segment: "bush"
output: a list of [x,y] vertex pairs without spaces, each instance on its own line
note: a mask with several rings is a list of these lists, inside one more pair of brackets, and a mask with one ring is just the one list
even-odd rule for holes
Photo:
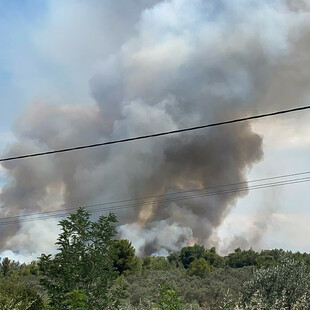
[[43,303],[42,299],[38,293],[33,289],[26,285],[21,283],[17,279],[11,278],[0,279],[0,309],[3,310],[43,310]]
[[158,289],[159,295],[159,300],[156,304],[156,309],[161,310],[181,310],[181,304],[182,304],[181,300],[179,296],[179,292],[165,284],[160,284]]
[[280,265],[266,269],[260,269],[255,272],[252,280],[245,283],[242,292],[240,304],[240,307],[247,309],[254,309],[254,307],[261,307],[258,309],[310,309],[310,276],[307,270],[307,266],[302,262],[286,258],[282,262]]

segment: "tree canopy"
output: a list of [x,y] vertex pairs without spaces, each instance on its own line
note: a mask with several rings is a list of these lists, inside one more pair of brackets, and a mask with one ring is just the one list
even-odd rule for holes
[[114,240],[113,244],[112,245],[112,257],[113,265],[115,269],[120,275],[124,274],[125,275],[141,270],[142,265],[141,261],[135,254],[135,250],[131,243],[131,242],[126,239],[123,239],[119,240]]
[[112,249],[113,239],[116,234],[115,224],[117,219],[114,214],[100,217],[97,222],[91,221],[90,214],[80,207],[75,214],[71,214],[67,219],[60,221],[61,231],[57,242],[58,252],[53,259],[51,255],[41,255],[39,265],[43,275],[42,284],[47,290],[49,294],[51,307],[52,306],[60,310],[69,308],[65,303],[68,298],[70,292],[82,290],[86,296],[87,309],[102,309],[111,301],[108,292],[117,274],[113,268],[112,259]]

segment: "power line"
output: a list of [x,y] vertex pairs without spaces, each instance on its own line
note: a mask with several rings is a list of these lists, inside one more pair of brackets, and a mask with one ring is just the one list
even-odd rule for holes
[[[272,180],[279,179],[287,178],[295,176],[300,176],[310,174],[310,171],[303,171],[305,172],[300,172],[287,174],[268,177],[246,181],[241,182],[231,183],[209,187],[205,187],[196,189],[188,190],[175,191],[175,192],[156,195],[139,197],[137,198],[120,200],[116,201],[111,201],[83,206],[83,208],[89,209],[90,208],[107,205],[115,205],[123,203],[131,203],[129,202],[137,203],[141,201],[149,201],[150,199],[166,197],[172,197],[176,195],[191,193],[195,193],[196,194],[200,192],[217,189],[227,188],[234,186],[242,185],[246,185],[250,183],[254,183]],[[64,212],[67,214],[71,211],[75,210],[79,207],[71,207],[67,208],[42,212],[31,213],[20,215],[5,217],[0,217],[0,224],[2,220],[15,219],[19,219],[22,217],[28,217],[40,215],[46,215],[55,213]]]
[[[172,202],[189,199],[212,196],[229,194],[239,192],[252,191],[250,190],[262,189],[279,186],[309,182],[310,178],[306,180],[295,180],[291,182],[287,182],[280,184],[271,184],[258,186],[247,188],[247,187],[230,190],[223,191],[219,191],[214,193],[200,194],[187,197],[177,197],[176,199],[153,201],[150,203],[157,203]],[[29,222],[49,219],[53,218],[64,217],[69,213],[65,213],[63,214],[59,214],[41,217],[27,219],[23,219],[14,221],[6,221],[0,222],[0,225],[4,225],[18,223]],[[113,211],[126,209],[140,206],[145,204],[146,202],[142,203],[127,205],[123,205],[112,207],[105,207],[96,209],[90,211],[91,214],[99,212],[109,211]]]
[[[94,213],[108,211],[113,211],[142,206],[146,204],[162,203],[173,202],[177,201],[197,198],[229,194],[239,192],[245,192],[254,190],[258,189],[262,189],[280,186],[287,185],[302,183],[310,181],[310,177],[305,177],[303,178],[298,178],[287,180],[275,182],[254,185],[249,187],[247,186],[231,188],[232,189],[224,189],[216,191],[210,192],[204,192],[196,194],[186,195],[164,199],[155,200],[147,201],[141,201],[136,203],[126,204],[122,204],[111,207],[112,206],[107,206],[106,207],[107,203],[99,204],[92,206],[104,206],[90,211],[90,213]],[[39,217],[33,218],[24,218],[20,215],[19,219],[15,220],[11,217],[9,221],[6,220],[10,218],[1,218],[7,221],[1,221],[0,224],[1,225],[29,222],[42,220],[66,216],[69,212],[64,213],[60,214],[47,215]]]
[[310,105],[306,106],[298,107],[286,110],[282,110],[269,113],[262,114],[241,118],[219,122],[213,123],[192,127],[185,128],[176,130],[162,132],[134,137],[108,141],[99,143],[85,145],[66,148],[61,149],[42,152],[28,154],[2,158],[0,160],[2,162],[22,159],[41,156],[54,154],[68,152],[85,149],[91,148],[122,143],[151,138],[163,136],[202,129],[219,126],[237,123],[237,122],[241,122],[268,117],[300,111],[306,110],[310,108]]

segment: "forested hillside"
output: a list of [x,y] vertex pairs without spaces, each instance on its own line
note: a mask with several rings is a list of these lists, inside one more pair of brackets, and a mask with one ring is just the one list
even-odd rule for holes
[[89,213],[82,209],[59,223],[62,229],[57,241],[59,253],[54,256],[44,254],[36,261],[29,264],[21,264],[5,257],[1,261],[0,296],[0,309],[64,309],[121,309],[125,310],[146,309],[310,309],[309,283],[310,254],[289,252],[279,249],[257,251],[237,249],[226,256],[220,256],[215,248],[207,249],[200,245],[183,247],[179,252],[171,252],[168,257],[154,256],[138,258],[133,247],[129,241],[116,239],[116,217],[112,214],[100,217],[98,221],[92,221]]

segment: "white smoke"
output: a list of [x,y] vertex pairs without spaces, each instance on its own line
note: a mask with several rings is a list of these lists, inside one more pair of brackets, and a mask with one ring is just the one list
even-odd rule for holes
[[[132,243],[136,250],[137,255],[142,255],[146,252],[151,253],[155,255],[160,255],[167,256],[170,251],[177,251],[181,248],[187,245],[189,241],[193,239],[192,230],[188,227],[183,227],[175,223],[169,224],[165,219],[160,221],[154,221],[149,227],[144,229],[137,223],[126,224],[119,227],[119,233],[121,238],[128,238]],[[145,249],[145,245],[151,245],[151,248]]]

